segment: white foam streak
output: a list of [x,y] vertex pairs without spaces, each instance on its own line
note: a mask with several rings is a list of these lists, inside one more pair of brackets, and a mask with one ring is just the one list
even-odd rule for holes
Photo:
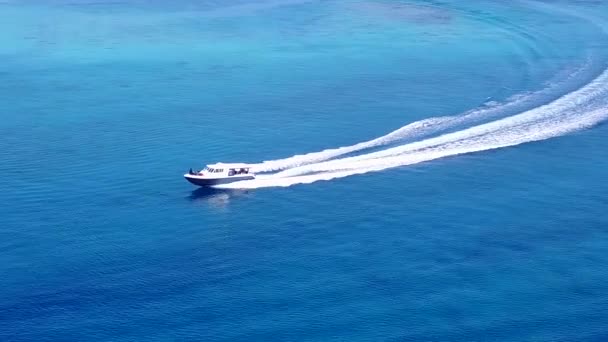
[[415,152],[405,155],[372,160],[363,160],[349,165],[349,169],[329,172],[291,177],[277,177],[269,176],[254,180],[228,184],[221,187],[226,188],[238,188],[285,187],[297,184],[307,184],[319,181],[336,179],[354,175],[380,171],[396,167],[416,164],[441,158],[519,145],[525,143],[548,139],[591,127],[608,119],[608,109],[601,108],[579,116],[574,116],[548,123],[537,123],[495,135],[488,135],[478,139],[467,141],[460,141]]
[[288,158],[269,161],[264,161],[263,163],[250,165],[254,172],[261,173],[281,170],[326,160],[337,157],[342,155],[388,144],[392,142],[410,137],[414,137],[446,127],[453,118],[447,117],[437,117],[426,119],[412,123],[381,137],[354,145],[324,150],[323,151],[294,156]]
[[[297,184],[304,184],[378,171],[401,166],[411,165],[446,157],[491,150],[557,137],[594,126],[608,119],[608,68],[592,81],[580,88],[540,106],[535,101],[549,93],[553,94],[559,85],[552,85],[541,91],[513,97],[506,103],[483,107],[454,117],[439,117],[427,119],[412,123],[384,136],[358,144],[275,160],[251,165],[255,172],[265,172],[280,171],[272,174],[260,174],[255,180],[238,182],[217,186],[223,188],[249,189],[267,187],[285,187]],[[375,152],[335,159],[346,154],[353,153],[398,142],[409,138],[409,143]],[[537,107],[518,113],[512,110],[521,110],[521,106],[529,106],[534,103]],[[465,126],[466,128],[429,138],[432,133],[439,134]],[[606,25],[581,16],[599,26],[606,33]],[[574,77],[582,69],[570,75]]]
[[367,149],[378,147],[409,139],[421,138],[458,127],[477,123],[481,120],[503,115],[532,103],[540,101],[554,93],[566,83],[584,72],[592,65],[589,57],[584,65],[564,75],[552,82],[548,83],[544,89],[538,91],[514,95],[502,103],[491,101],[481,107],[456,116],[449,116],[428,118],[409,124],[381,137],[352,145],[299,155],[281,159],[267,161],[257,164],[250,164],[254,172],[259,173],[273,172],[325,161],[347,154],[363,151]]
[[551,103],[519,114],[451,133],[372,153],[298,167],[292,168],[276,174],[277,177],[291,177],[303,174],[333,170],[350,169],[352,164],[363,160],[384,158],[405,153],[469,139],[490,134],[496,134],[507,129],[521,125],[530,125],[536,123],[546,124],[546,120],[568,114],[580,111],[594,99],[607,92],[604,86],[608,81],[608,72],[605,72],[586,86],[576,91],[566,95]]
[[[219,186],[223,188],[243,188],[280,187],[309,183],[377,171],[400,166],[410,165],[445,157],[506,147],[551,138],[589,127],[607,119],[608,109],[602,108],[608,94],[608,71],[604,71],[600,76],[582,88],[566,95],[550,103],[522,113],[454,132],[371,153],[299,166],[273,174],[259,176],[256,180],[233,183]],[[403,133],[410,134],[409,130],[399,130],[392,133],[393,137]],[[424,121],[445,124],[444,117],[437,121]],[[390,134],[378,139],[392,139]],[[405,127],[417,127],[410,125]]]

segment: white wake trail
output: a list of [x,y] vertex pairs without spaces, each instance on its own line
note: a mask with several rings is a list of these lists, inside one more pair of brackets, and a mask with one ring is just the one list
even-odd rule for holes
[[487,103],[486,106],[472,110],[456,116],[433,117],[411,123],[383,136],[367,141],[348,146],[336,148],[280,159],[266,161],[256,164],[250,164],[253,172],[260,173],[273,172],[325,161],[347,154],[357,152],[376,147],[380,147],[403,140],[421,138],[440,132],[462,126],[474,124],[485,118],[490,118],[500,115],[504,115],[528,104],[539,101],[553,93],[569,81],[587,70],[592,65],[589,57],[582,66],[547,84],[545,88],[538,91],[515,95],[507,99],[504,103],[496,102]]
[[584,87],[564,96],[553,102],[519,114],[451,133],[371,153],[292,168],[278,173],[275,177],[289,177],[316,172],[351,169],[355,162],[366,160],[384,158],[418,150],[469,139],[498,132],[521,125],[530,125],[538,122],[543,123],[553,118],[579,111],[595,99],[608,94],[608,71],[604,71],[600,76]]
[[261,176],[255,180],[239,182],[218,186],[222,188],[252,188],[286,186],[338,178],[401,166],[414,164],[449,156],[476,152],[517,145],[528,142],[537,141],[559,136],[595,125],[607,119],[608,109],[602,107],[606,105],[608,94],[608,70],[605,70],[602,74],[585,86],[550,103],[519,114],[475,126],[459,131],[371,153],[296,167],[274,174]]
[[[271,174],[260,175],[254,180],[238,182],[217,186],[219,188],[249,189],[267,187],[284,187],[296,184],[304,184],[378,171],[401,166],[416,164],[440,158],[496,149],[557,137],[594,126],[608,119],[608,69],[605,69],[589,83],[550,102],[540,105],[536,101],[558,89],[559,85],[552,85],[541,91],[517,96],[504,103],[478,109],[453,117],[439,117],[427,119],[412,123],[384,136],[354,145],[250,165],[255,172],[281,171]],[[407,139],[422,139],[383,150],[349,157],[337,158],[346,154],[353,153],[398,142]],[[605,24],[590,18],[576,15],[597,25],[606,34],[608,30]],[[520,112],[522,106],[529,106],[535,104],[535,108]],[[429,137],[434,133],[443,135]],[[455,129],[461,130],[446,133]]]
[[440,129],[449,125],[453,118],[447,117],[438,117],[426,119],[412,123],[381,137],[375,139],[349,146],[347,146],[310,153],[302,155],[298,155],[283,159],[267,161],[257,164],[250,164],[253,172],[260,173],[282,170],[299,166],[323,161],[343,155],[375,147],[383,146],[392,142],[410,137],[414,137]]
[[441,158],[519,145],[525,143],[543,140],[567,134],[594,126],[608,119],[608,108],[599,108],[579,116],[570,116],[564,119],[548,123],[537,123],[502,133],[498,135],[487,135],[480,139],[468,141],[457,141],[445,145],[414,152],[410,154],[374,160],[362,160],[351,166],[353,169],[290,177],[270,177],[247,181],[228,184],[219,187],[224,188],[251,189],[266,187],[286,187],[298,184],[307,184],[319,181],[336,179],[354,175],[380,171],[396,167],[416,164]]

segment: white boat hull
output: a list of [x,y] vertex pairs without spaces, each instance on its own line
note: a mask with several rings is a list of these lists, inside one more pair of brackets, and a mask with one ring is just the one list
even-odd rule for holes
[[197,175],[189,174],[185,174],[184,176],[186,180],[195,185],[203,187],[207,187],[215,185],[226,184],[241,181],[247,180],[251,180],[255,179],[255,176],[250,174],[246,175],[237,175],[225,177],[221,177],[215,178]]

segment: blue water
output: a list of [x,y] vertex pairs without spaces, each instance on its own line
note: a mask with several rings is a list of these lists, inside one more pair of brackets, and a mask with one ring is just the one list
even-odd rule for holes
[[[0,323],[0,341],[604,341],[608,339],[608,215],[608,128],[603,119],[608,108],[608,83],[602,76],[608,65],[608,2],[600,1],[505,2],[501,1],[333,1],[278,0],[192,1],[105,1],[32,0],[0,2]],[[482,114],[455,124],[331,158],[334,162],[312,161],[278,168],[307,178],[282,177],[270,172],[265,179],[228,190],[196,190],[181,177],[186,169],[220,161],[260,163],[367,141],[423,119],[462,115],[481,110]],[[428,149],[390,157],[364,160],[365,166],[344,158],[378,152],[450,133],[460,136],[467,128],[512,118],[521,113],[543,114],[518,126],[506,125],[479,136],[462,137],[430,148],[445,153],[442,158],[428,157]],[[562,127],[577,119],[583,126],[562,132]]]

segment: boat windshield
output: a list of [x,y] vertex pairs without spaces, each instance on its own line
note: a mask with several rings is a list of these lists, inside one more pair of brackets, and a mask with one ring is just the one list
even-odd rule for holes
[[212,173],[220,173],[224,172],[224,169],[216,169],[208,167],[207,167],[202,170],[203,172]]
[[248,167],[230,167],[226,169],[222,168],[215,168],[207,166],[200,172],[213,173],[223,173],[227,171],[229,176],[236,175],[246,174],[250,174],[250,168]]
[[229,170],[229,174],[230,176],[234,175],[243,174],[248,174],[249,172],[249,168],[232,168],[230,169]]

